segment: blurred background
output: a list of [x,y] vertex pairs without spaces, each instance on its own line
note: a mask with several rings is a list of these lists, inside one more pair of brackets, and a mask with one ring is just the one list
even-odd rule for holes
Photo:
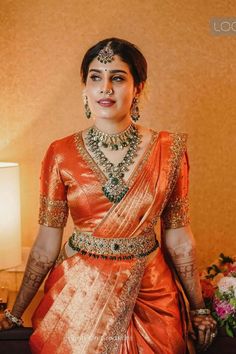
[[[82,87],[80,81],[80,64],[85,51],[96,42],[107,37],[114,36],[126,39],[136,44],[146,57],[149,67],[149,79],[141,104],[141,124],[157,130],[184,131],[188,133],[188,149],[190,161],[190,191],[192,228],[197,241],[198,257],[201,269],[216,259],[221,251],[227,255],[236,254],[235,219],[236,184],[235,180],[236,90],[236,39],[235,32],[230,34],[225,31],[224,35],[213,31],[211,22],[213,18],[232,17],[235,13],[235,5],[233,1],[212,0],[204,1],[194,0],[170,1],[104,0],[97,1],[63,0],[0,0],[0,161],[18,162],[20,166],[21,224],[22,244],[25,258],[37,232],[39,197],[39,177],[42,158],[49,144],[54,140],[65,136],[87,127],[90,123],[84,116],[81,93]],[[65,231],[65,239],[69,236],[72,226],[70,221]],[[14,272],[14,285],[19,286]]]

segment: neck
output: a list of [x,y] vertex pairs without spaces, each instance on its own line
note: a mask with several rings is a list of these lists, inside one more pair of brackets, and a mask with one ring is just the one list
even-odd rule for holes
[[105,133],[112,134],[116,134],[121,132],[125,130],[129,127],[132,122],[129,116],[128,118],[123,119],[120,121],[114,121],[102,119],[95,119],[95,121],[94,125],[101,131]]

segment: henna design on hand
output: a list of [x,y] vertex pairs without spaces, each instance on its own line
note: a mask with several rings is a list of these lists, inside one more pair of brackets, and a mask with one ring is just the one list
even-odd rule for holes
[[193,326],[197,337],[198,342],[197,345],[199,350],[202,351],[206,350],[212,343],[217,334],[217,324],[215,320],[213,319],[211,315],[195,315],[191,318]]
[[183,286],[185,290],[190,303],[191,308],[201,308],[206,307],[203,300],[200,282],[197,266],[196,253],[196,249],[190,245],[190,248],[186,242],[174,248],[168,248],[173,263],[175,267]]
[[15,316],[19,318],[21,317],[24,311],[29,304],[36,293],[47,274],[54,264],[54,260],[50,260],[48,255],[47,255],[40,249],[34,247],[31,252],[29,257],[23,279],[20,289],[17,296],[16,301],[13,308],[11,312]]

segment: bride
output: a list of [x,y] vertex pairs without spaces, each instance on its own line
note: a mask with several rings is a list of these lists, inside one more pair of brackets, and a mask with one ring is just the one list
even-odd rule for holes
[[[147,62],[137,47],[123,39],[109,38],[99,42],[86,52],[81,67],[81,75],[84,86],[84,98],[85,116],[93,122],[89,128],[53,142],[48,149],[42,163],[39,221],[39,232],[30,254],[23,281],[13,308],[6,311],[0,322],[1,330],[23,325],[21,317],[45,277],[49,273],[45,286],[45,294],[32,319],[34,331],[30,339],[31,353],[113,353],[127,354],[146,353],[173,354],[194,353],[194,347],[190,339],[194,340],[199,350],[205,350],[212,342],[216,334],[216,324],[203,302],[196,264],[196,247],[189,223],[188,206],[188,160],[186,148],[187,134],[163,131],[157,132],[137,124],[139,116],[139,99],[147,78]],[[61,248],[63,229],[66,223],[69,210],[74,222],[74,232]],[[157,239],[155,232],[157,222],[161,229],[161,245]]]

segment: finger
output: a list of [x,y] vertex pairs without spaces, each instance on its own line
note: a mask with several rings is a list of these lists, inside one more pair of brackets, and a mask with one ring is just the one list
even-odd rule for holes
[[211,329],[212,331],[213,332],[215,328],[212,322],[208,320],[204,319],[200,319],[202,320],[198,320],[197,322],[193,323],[194,327],[199,328],[200,328],[205,331],[208,329]]
[[212,327],[211,326],[211,322],[205,319],[201,321],[201,324],[208,328]]
[[211,327],[212,325],[215,326],[217,325],[216,321],[210,316],[194,316],[192,319],[192,323],[195,324],[196,324],[196,326],[204,321],[207,321]]
[[14,326],[13,323],[11,323],[6,319],[2,321],[2,329],[6,329],[4,330],[9,329],[10,329]]
[[204,346],[205,340],[205,332],[202,328],[198,328],[198,345],[200,348]]
[[215,330],[217,330],[217,323],[214,319],[212,322],[213,328]]
[[217,323],[212,317],[206,317],[205,320],[207,320],[210,327],[213,329],[216,327]]
[[205,333],[204,348],[205,349],[207,349],[208,345],[209,347],[212,342],[213,338],[211,335],[211,330],[209,329],[207,329]]
[[3,320],[2,323],[2,329],[7,329],[8,327],[8,322],[5,320]]
[[194,321],[193,322],[193,326],[198,327],[201,325],[203,325],[207,327],[210,327],[211,325],[210,321],[206,320],[202,318],[199,318]]
[[0,326],[1,326],[1,330],[4,330],[5,328],[4,322],[6,321],[2,320]]

